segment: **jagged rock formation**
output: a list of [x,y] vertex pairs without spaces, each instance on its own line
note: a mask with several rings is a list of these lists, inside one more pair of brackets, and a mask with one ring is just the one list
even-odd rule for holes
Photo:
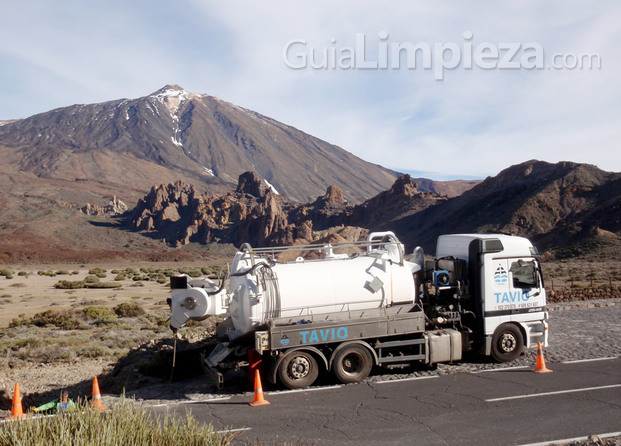
[[347,204],[340,189],[335,186],[329,186],[325,194],[309,204],[295,205],[268,188],[255,172],[245,172],[240,177],[235,192],[220,196],[198,194],[194,188],[180,182],[153,187],[147,196],[139,201],[132,214],[131,224],[134,229],[151,233],[155,236],[163,238],[171,245],[178,246],[193,242],[206,243],[223,242],[238,245],[245,242],[258,246],[309,243],[317,239],[329,239],[337,236],[341,239],[364,236],[368,232],[357,227],[371,219],[375,213],[368,216],[365,212],[371,209],[379,214],[397,216],[407,215],[412,209],[412,202],[420,207],[420,201],[426,199],[428,204],[444,199],[434,194],[418,192],[409,175],[399,178],[392,188],[358,207]]
[[120,200],[114,195],[107,206],[99,206],[88,203],[79,210],[86,215],[105,215],[114,216],[123,214],[128,211],[128,206],[124,202]]
[[448,197],[429,192],[419,191],[418,186],[409,175],[404,175],[396,180],[392,187],[388,190],[383,192],[359,205],[355,206],[352,213],[351,221],[360,226],[367,227],[375,227],[384,230],[396,230],[394,226],[396,221],[448,200]]
[[241,175],[235,192],[220,196],[213,196],[197,193],[194,187],[181,182],[153,187],[144,199],[140,200],[132,213],[131,222],[134,229],[153,233],[155,237],[163,238],[173,246],[185,245],[191,242],[208,243],[220,242],[229,243],[237,243],[240,237],[247,237],[256,243],[263,243],[285,230],[286,222],[280,203],[284,199],[279,197],[268,188],[262,185],[260,178],[253,172],[248,172]]
[[[187,192],[193,199],[182,200],[183,190],[193,191],[192,187],[179,184],[154,188],[135,210],[134,227],[158,234],[174,246],[195,241],[203,243],[226,242],[238,245],[247,241],[256,246],[304,243],[337,236],[343,238],[364,236],[368,230],[393,230],[405,244],[408,251],[421,244],[429,253],[434,251],[436,238],[441,234],[464,232],[501,232],[530,237],[540,250],[566,256],[594,252],[610,258],[618,258],[621,244],[621,174],[605,172],[591,165],[568,163],[551,164],[538,161],[530,161],[509,168],[458,197],[452,198],[418,190],[417,185],[408,174],[398,178],[391,188],[356,206],[348,205],[338,187],[329,186],[325,194],[308,203],[300,205],[289,202],[264,185],[258,175],[250,172],[241,174],[236,192],[221,196],[210,196]],[[152,196],[169,197],[165,203],[155,200]]]

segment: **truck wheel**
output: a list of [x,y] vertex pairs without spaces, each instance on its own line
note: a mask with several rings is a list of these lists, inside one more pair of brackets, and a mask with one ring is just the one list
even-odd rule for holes
[[309,387],[315,381],[319,374],[318,365],[314,357],[310,353],[303,351],[295,351],[285,357],[282,361],[279,367],[279,375],[280,379],[285,386],[290,389],[297,389]]
[[500,362],[507,362],[515,360],[522,352],[524,346],[524,342],[522,334],[520,330],[517,326],[510,324],[503,324],[496,329],[492,338],[491,353],[494,359]]
[[359,344],[353,344],[339,350],[336,354],[333,361],[332,370],[337,379],[343,383],[355,383],[364,380],[369,374],[373,365],[373,359],[370,352],[363,346]]

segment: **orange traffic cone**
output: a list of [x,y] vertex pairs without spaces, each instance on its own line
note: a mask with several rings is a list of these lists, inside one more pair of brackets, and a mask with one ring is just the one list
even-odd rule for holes
[[12,419],[24,418],[25,416],[23,412],[21,397],[20,391],[18,382],[15,386],[14,394],[12,402],[12,406],[11,415],[7,418]]
[[270,403],[266,400],[264,398],[259,370],[257,369],[255,372],[254,395],[254,400],[248,404],[254,406],[269,405]]
[[538,373],[550,373],[553,371],[546,367],[544,356],[542,350],[542,346],[541,342],[538,342],[536,368],[531,371]]
[[92,392],[92,398],[91,405],[92,403],[92,408],[100,411],[104,411],[105,409],[102,402],[99,386],[98,381],[96,375],[93,379]]

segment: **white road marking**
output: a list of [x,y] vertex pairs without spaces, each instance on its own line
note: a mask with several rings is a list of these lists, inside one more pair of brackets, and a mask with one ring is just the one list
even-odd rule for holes
[[[564,445],[577,442],[586,441],[590,440],[588,435],[583,437],[579,437],[563,439],[534,443],[519,445],[522,446],[545,446]],[[612,433],[598,434],[594,435],[602,439],[613,437],[621,436],[621,432],[610,432]]]
[[[294,393],[306,392],[326,390],[337,389],[342,387],[344,385],[337,385],[333,386],[329,386],[317,387],[301,389],[295,389],[279,391],[275,391],[265,392],[265,395],[276,395]],[[248,393],[251,395],[254,393]]]
[[232,429],[217,431],[214,433],[221,434],[225,434],[237,432],[242,432],[251,430],[252,428],[247,427],[245,428],[240,428]]
[[428,379],[438,378],[440,376],[438,375],[429,375],[431,376],[427,376],[415,377],[407,378],[391,380],[376,381],[375,384],[393,383],[400,382],[410,381]]
[[470,372],[470,374],[477,374],[489,372],[498,372],[514,370],[526,369],[531,368],[528,366],[518,366],[514,367],[507,367],[492,369],[485,370],[481,370]]
[[[230,400],[234,396],[225,396],[221,397],[217,397],[203,400],[187,400],[170,403],[159,404],[150,406],[151,407],[164,407],[172,405],[189,404],[201,404],[218,403],[218,402]],[[298,389],[264,392],[264,395],[279,395],[283,394],[307,392],[327,390],[336,389],[342,387],[342,385],[336,385],[334,386],[314,387],[312,388]],[[237,396],[250,398],[254,396],[254,392],[246,392]]]
[[219,397],[203,400],[187,400],[179,401],[168,403],[164,403],[148,406],[151,407],[165,407],[173,405],[191,404],[208,403],[228,400],[231,399],[231,396],[224,397]]
[[232,399],[231,398],[231,396],[228,396],[224,397],[218,397],[205,400],[197,400],[191,402],[195,403],[207,403],[223,401]]
[[613,360],[618,358],[614,356],[612,357],[605,357],[589,359],[578,360],[562,361],[562,363],[567,364],[572,364],[590,362],[598,361]]
[[621,384],[616,384],[610,385],[596,387],[592,387],[577,389],[571,389],[562,391],[546,392],[532,394],[520,395],[508,397],[504,397],[488,399],[484,400],[487,402],[493,402],[510,400],[517,399],[521,399],[553,395],[582,392],[614,388],[621,387]]

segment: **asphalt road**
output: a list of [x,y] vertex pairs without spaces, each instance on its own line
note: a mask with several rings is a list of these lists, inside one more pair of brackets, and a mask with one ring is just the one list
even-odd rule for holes
[[267,406],[252,407],[247,404],[254,398],[251,393],[186,404],[168,404],[152,408],[153,412],[184,415],[187,409],[200,421],[213,424],[218,429],[240,430],[239,442],[255,443],[257,439],[266,444],[281,443],[360,445],[418,444],[425,445],[519,445],[621,431],[621,357],[586,361],[548,364],[554,372],[546,374],[531,373],[531,367],[453,374],[412,379],[368,382],[344,386],[318,387],[303,391],[265,392],[265,399],[271,403]]

